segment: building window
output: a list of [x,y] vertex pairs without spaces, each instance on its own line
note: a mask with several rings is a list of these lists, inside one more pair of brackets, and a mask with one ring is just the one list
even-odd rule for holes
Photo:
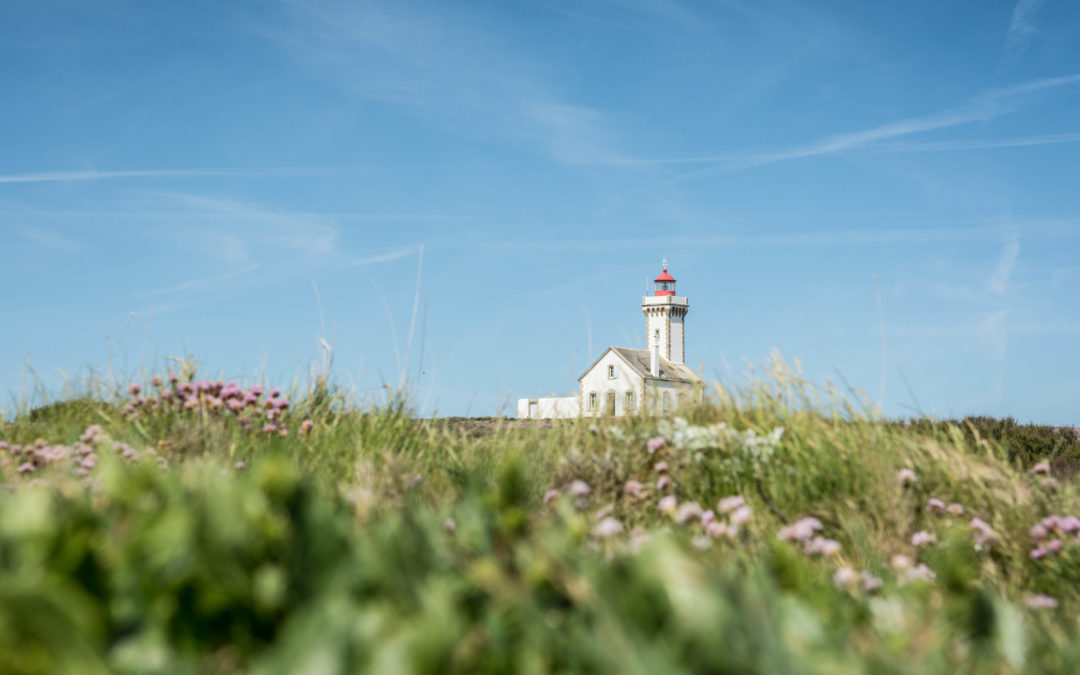
[[539,417],[538,408],[538,401],[530,401],[528,405],[528,417],[531,419],[536,419]]
[[662,397],[663,406],[663,410],[665,413],[670,411],[671,407],[671,398],[670,393],[665,391]]
[[634,391],[627,391],[625,394],[625,408],[628,410],[632,410],[634,407]]
[[608,365],[607,369],[608,371],[608,379],[615,379],[616,375],[616,370],[614,365]]
[[591,411],[595,411],[598,406],[598,394],[595,392],[590,392],[588,399],[587,409]]

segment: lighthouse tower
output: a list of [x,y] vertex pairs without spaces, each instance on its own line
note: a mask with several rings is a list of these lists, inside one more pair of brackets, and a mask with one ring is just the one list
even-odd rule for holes
[[687,297],[678,297],[675,290],[676,280],[668,272],[665,260],[662,273],[655,279],[653,296],[644,296],[641,305],[647,321],[646,349],[651,349],[658,340],[661,356],[674,363],[683,363],[685,358],[685,319],[689,306]]

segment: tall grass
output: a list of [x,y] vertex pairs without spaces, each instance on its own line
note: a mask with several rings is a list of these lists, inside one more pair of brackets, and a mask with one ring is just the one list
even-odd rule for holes
[[[944,424],[903,425],[878,419],[863,402],[816,390],[778,361],[753,384],[673,416],[570,420],[549,424],[509,420],[416,420],[394,395],[384,405],[352,409],[324,378],[270,419],[272,430],[207,404],[207,392],[193,408],[130,406],[128,398],[79,397],[23,413],[0,428],[0,672],[764,672],[1068,672],[1080,666],[1076,637],[1080,543],[1070,520],[1049,521],[1036,543],[1028,531],[1045,516],[1075,514],[1078,494],[1071,475],[1050,475],[970,428]],[[1060,549],[1033,560],[1032,551],[1060,539]]]

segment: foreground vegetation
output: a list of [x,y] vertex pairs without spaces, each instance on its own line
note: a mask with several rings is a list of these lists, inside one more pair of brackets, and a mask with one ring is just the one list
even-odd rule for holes
[[70,400],[18,416],[0,430],[0,672],[144,673],[549,672],[669,673],[674,672],[1058,673],[1079,671],[1080,523],[1071,459],[1075,430],[1055,430],[1048,459],[986,437],[977,424],[885,423],[834,397],[821,397],[780,365],[768,381],[673,417],[570,421],[556,424],[490,423],[483,429],[410,418],[398,405],[349,412],[323,385],[301,395],[167,377],[135,387],[119,403],[95,397]]

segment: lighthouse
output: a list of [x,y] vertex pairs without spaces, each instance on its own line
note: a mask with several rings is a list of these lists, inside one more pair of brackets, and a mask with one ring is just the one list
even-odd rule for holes
[[668,414],[689,403],[700,403],[704,396],[705,380],[685,364],[685,319],[688,309],[688,298],[676,296],[676,280],[669,272],[664,260],[662,273],[655,279],[652,294],[642,298],[642,309],[646,317],[647,339],[644,349],[610,346],[578,377],[579,391],[575,396],[524,398],[518,400],[518,416],[525,419],[612,416],[639,414]]
[[653,295],[642,297],[642,310],[646,318],[646,338],[645,349],[653,349],[658,342],[660,355],[671,362],[682,364],[685,358],[685,319],[689,306],[687,297],[676,296],[676,280],[668,271],[666,261],[664,261],[662,273],[655,279]]

